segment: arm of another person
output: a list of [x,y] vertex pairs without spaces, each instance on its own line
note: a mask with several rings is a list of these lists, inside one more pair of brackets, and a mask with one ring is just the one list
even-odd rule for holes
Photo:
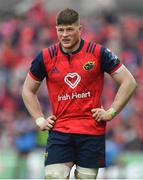
[[30,114],[33,118],[38,126],[39,126],[41,130],[50,130],[53,126],[55,122],[56,118],[54,115],[52,115],[45,119],[44,115],[42,111],[42,109],[37,96],[37,93],[41,83],[37,81],[30,77],[29,73],[26,78],[23,86],[22,95],[23,100],[26,107]]
[[133,94],[134,93],[137,86],[136,80],[135,80],[133,76],[129,71],[123,64],[118,70],[111,74],[112,77],[119,86],[119,87],[116,94],[113,102],[111,106],[107,111],[103,109],[99,108],[95,108],[91,110],[93,114],[93,117],[98,121],[99,121],[103,120],[108,121],[114,118],[124,107],[126,105]]

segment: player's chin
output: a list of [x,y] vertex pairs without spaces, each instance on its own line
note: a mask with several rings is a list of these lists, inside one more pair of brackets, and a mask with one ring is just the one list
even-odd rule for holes
[[72,44],[70,43],[62,43],[62,46],[65,48],[70,49],[72,46]]

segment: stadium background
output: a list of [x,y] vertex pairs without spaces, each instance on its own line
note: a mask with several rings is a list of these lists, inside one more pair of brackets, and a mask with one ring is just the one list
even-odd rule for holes
[[[28,71],[32,59],[39,50],[48,45],[57,41],[55,29],[55,16],[58,10],[68,7],[76,8],[81,14],[81,22],[84,26],[83,37],[88,40],[94,41],[102,44],[109,48],[116,53],[133,74],[138,82],[138,88],[133,98],[126,107],[113,121],[108,123],[107,138],[107,147],[106,151],[108,168],[100,170],[98,178],[143,178],[143,99],[143,11],[143,0],[104,0],[106,1],[98,0],[71,0],[20,0],[0,0],[0,179],[11,178],[21,179],[31,178],[35,179],[42,178],[44,169],[43,163],[44,159],[44,148],[47,136],[47,133],[39,131],[38,130],[27,112],[21,98],[21,91],[24,79]],[[116,88],[109,76],[106,76],[106,82],[105,86],[106,92],[104,90],[103,97],[104,106],[108,108],[113,99]],[[39,91],[39,95],[44,112],[50,113],[50,106],[47,97],[46,89],[43,84]]]

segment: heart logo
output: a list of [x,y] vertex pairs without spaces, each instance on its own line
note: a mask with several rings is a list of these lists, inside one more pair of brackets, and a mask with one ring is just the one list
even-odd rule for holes
[[77,73],[73,72],[75,73],[68,73],[64,78],[65,83],[67,84],[73,89],[77,86],[81,79],[81,76]]

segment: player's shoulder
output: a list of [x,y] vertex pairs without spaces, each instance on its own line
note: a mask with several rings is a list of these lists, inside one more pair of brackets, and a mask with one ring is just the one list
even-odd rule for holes
[[43,58],[45,59],[49,59],[52,60],[55,56],[56,58],[59,47],[59,43],[55,43],[53,44],[52,44],[49,46],[42,49]]
[[92,41],[86,41],[85,39],[84,43],[85,41],[85,47],[86,53],[90,53],[94,55],[99,54],[100,54],[101,48],[103,47],[100,43]]
[[103,59],[106,57],[108,57],[110,59],[118,59],[118,57],[113,51],[108,48],[104,46],[102,46],[101,53],[101,57],[102,55]]

